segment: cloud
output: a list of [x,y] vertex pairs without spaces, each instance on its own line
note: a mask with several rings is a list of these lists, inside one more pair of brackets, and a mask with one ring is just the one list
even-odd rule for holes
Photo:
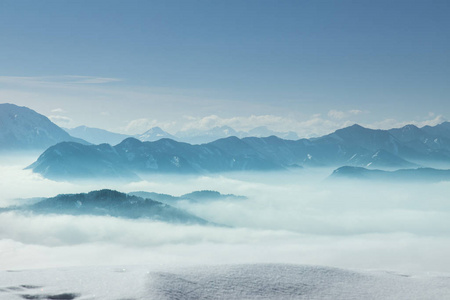
[[334,118],[323,118],[321,114],[314,114],[308,119],[303,120],[294,118],[274,115],[255,115],[227,118],[223,118],[216,115],[212,115],[200,118],[189,116],[185,117],[184,121],[181,128],[182,131],[193,130],[206,130],[214,127],[229,126],[238,131],[247,131],[260,126],[265,126],[272,130],[283,132],[294,131],[301,137],[312,137],[327,134],[337,129],[351,125],[356,122],[344,119],[337,120]]
[[350,110],[349,113],[353,115],[356,115],[361,114],[364,112],[360,110],[355,110],[357,109],[353,110]]
[[151,120],[144,118],[140,118],[142,119],[138,119],[130,121],[124,128],[125,132],[142,133],[143,133],[153,127],[157,126],[157,121],[155,120]]
[[341,119],[345,117],[346,115],[346,113],[342,111],[332,110],[331,109],[328,113],[328,116],[335,119]]
[[74,121],[70,118],[66,116],[52,115],[48,118],[53,122],[59,124],[63,123],[64,124],[68,124]]
[[54,113],[66,113],[66,111],[61,108],[54,108],[56,109],[52,109],[51,112]]
[[216,115],[209,115],[201,118],[189,116],[185,117],[186,121],[183,125],[181,130],[183,131],[196,129],[199,130],[205,130],[210,129],[214,127],[229,126],[237,130],[249,130],[261,126],[267,126],[275,129],[279,129],[281,124],[284,129],[292,123],[291,119],[273,115],[254,115],[237,117],[227,118],[223,118]]
[[115,78],[101,77],[89,76],[67,75],[61,76],[41,76],[31,77],[9,76],[0,76],[0,82],[4,83],[15,84],[20,85],[49,87],[50,86],[61,86],[73,84],[102,84],[118,82],[122,81],[122,79]]
[[121,129],[122,132],[129,134],[141,134],[154,127],[159,127],[169,132],[176,126],[176,122],[175,121],[171,122],[159,122],[159,121],[155,119],[142,118],[140,119],[136,119],[128,122],[127,125],[122,128]]
[[369,124],[366,124],[365,126],[376,129],[383,129],[400,128],[407,125],[414,125],[420,128],[428,125],[431,126],[435,126],[444,122],[448,120],[442,115],[428,114],[427,116],[432,118],[430,119],[426,118],[423,120],[419,120],[401,121],[394,119],[387,119]]
[[350,117],[351,116],[358,115],[363,113],[363,111],[354,109],[354,110],[345,111],[331,110],[327,114],[330,118],[339,120]]
[[[354,268],[371,268],[395,270],[450,271],[450,260],[447,254],[450,249],[448,230],[450,223],[450,211],[447,204],[448,182],[423,186],[400,186],[369,184],[338,186],[325,184],[321,181],[329,172],[310,170],[306,172],[267,174],[232,174],[200,177],[152,176],[152,180],[114,187],[125,192],[137,189],[177,195],[195,190],[208,189],[248,196],[246,200],[181,203],[180,207],[213,221],[224,223],[230,227],[184,226],[144,220],[129,220],[104,216],[77,216],[21,214],[9,212],[0,214],[0,260],[5,268],[46,268],[56,266],[138,264],[173,264],[262,263],[272,262],[327,265]],[[102,184],[94,182],[88,186],[48,181],[21,168],[1,167],[0,186],[3,197],[36,196],[52,196],[58,193],[84,192],[99,188]]]

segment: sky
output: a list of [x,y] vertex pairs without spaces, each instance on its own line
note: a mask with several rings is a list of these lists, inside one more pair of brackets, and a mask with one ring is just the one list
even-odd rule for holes
[[399,127],[411,123],[419,126],[437,124],[450,118],[450,1],[384,1],[269,1],[265,0],[235,1],[118,1],[2,0],[0,6],[0,103],[11,103],[29,107],[46,116],[59,125],[68,128],[83,125],[132,134],[141,133],[156,125],[172,133],[182,130],[208,128],[227,125],[241,131],[264,125],[279,131],[295,131],[301,136],[320,135],[356,123],[373,128]]

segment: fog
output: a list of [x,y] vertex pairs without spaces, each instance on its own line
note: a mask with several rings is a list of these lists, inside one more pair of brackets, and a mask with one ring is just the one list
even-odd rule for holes
[[160,265],[185,265],[239,263],[289,263],[319,265],[361,269],[378,269],[402,272],[450,272],[450,205],[448,199],[450,183],[399,184],[352,181],[332,182],[326,179],[332,169],[317,169],[278,173],[238,173],[202,176],[143,176],[143,181],[131,183],[109,183],[92,181],[84,184],[51,181],[24,169],[30,159],[2,160],[0,167],[0,207],[23,203],[32,197],[50,197],[62,193],[75,193],[108,188],[123,192],[144,191],[170,194],[176,196],[198,190],[215,190],[225,194],[241,195],[248,198],[196,202],[186,201],[177,202],[178,207],[209,221],[227,226],[207,226],[177,225],[145,220],[129,220],[110,217],[54,215],[34,215],[30,213],[9,212],[0,214],[0,269],[23,269],[71,266],[139,264]]

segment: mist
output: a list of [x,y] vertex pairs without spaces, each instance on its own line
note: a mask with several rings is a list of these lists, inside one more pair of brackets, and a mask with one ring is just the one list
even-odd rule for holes
[[93,182],[81,184],[51,181],[24,169],[28,159],[0,165],[0,207],[20,204],[33,197],[51,197],[63,193],[78,193],[107,188],[123,192],[144,191],[170,194],[176,196],[198,190],[215,190],[224,193],[248,197],[243,199],[204,201],[179,201],[176,206],[209,221],[226,226],[175,225],[143,219],[131,220],[101,216],[37,215],[30,213],[6,212],[0,214],[0,260],[2,269],[23,269],[71,266],[110,265],[183,265],[245,263],[287,263],[321,265],[360,269],[379,269],[403,272],[450,272],[450,259],[447,254],[450,250],[450,205],[447,198],[450,188],[449,182],[415,184],[350,181],[330,182],[327,178],[331,169],[307,169],[289,172],[237,173],[191,176],[146,175],[142,181],[129,183]]

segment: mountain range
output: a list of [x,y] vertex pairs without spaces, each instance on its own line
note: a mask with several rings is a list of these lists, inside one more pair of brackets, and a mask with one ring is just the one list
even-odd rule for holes
[[92,128],[84,126],[80,126],[72,129],[64,129],[71,135],[75,137],[80,138],[94,144],[109,143],[107,144],[115,145],[129,137],[133,137],[141,141],[156,141],[163,138],[167,138],[178,141],[193,144],[199,144],[208,143],[223,138],[234,136],[241,138],[253,136],[256,137],[266,137],[274,135],[286,139],[295,140],[299,138],[295,132],[279,132],[273,131],[264,126],[262,126],[252,129],[247,132],[243,131],[237,131],[228,126],[214,127],[207,130],[191,130],[179,131],[173,135],[165,131],[159,127],[154,127],[141,134],[133,135],[120,134],[96,128]]
[[209,222],[184,211],[166,204],[148,198],[144,198],[133,195],[128,195],[117,191],[104,189],[87,193],[73,194],[63,194],[50,198],[44,198],[33,204],[6,208],[1,209],[0,211],[27,211],[39,214],[87,215],[108,216],[132,219],[143,218],[159,221],[174,223],[197,224],[208,224]]
[[[4,151],[13,150],[41,150],[47,148],[29,168],[45,177],[57,180],[101,178],[110,178],[130,180],[139,180],[140,173],[209,173],[239,171],[258,171],[281,170],[302,167],[330,167],[353,166],[386,169],[415,168],[422,166],[450,164],[450,122],[445,122],[438,125],[419,128],[413,125],[387,130],[377,130],[366,128],[356,124],[318,138],[291,140],[275,136],[263,137],[240,137],[232,136],[201,144],[191,144],[178,141],[165,136],[173,137],[159,128],[154,128],[139,136],[140,139],[125,136],[85,127],[72,132],[89,133],[93,138],[96,133],[98,138],[107,136],[120,142],[114,146],[105,143],[91,146],[87,141],[73,137],[46,118],[30,109],[10,104],[0,104],[0,149]],[[230,127],[218,127],[211,130],[215,135],[222,134],[227,135],[237,133]],[[264,132],[266,128],[259,128],[260,132]],[[146,139],[155,141],[141,141]]]
[[450,123],[443,123],[426,131],[411,125],[399,129],[385,130],[375,130],[356,125],[341,129],[322,137],[310,139],[286,140],[274,136],[263,138],[251,137],[240,139],[234,136],[199,145],[193,145],[164,138],[154,142],[144,142],[129,137],[116,146],[104,145],[84,145],[68,142],[55,145],[46,150],[29,168],[45,177],[57,180],[64,180],[76,178],[124,177],[132,180],[137,178],[140,173],[172,173],[176,174],[225,172],[238,171],[259,171],[282,170],[297,167],[338,167],[347,165],[374,168],[394,169],[415,167],[428,163],[450,163],[450,137],[445,129]]
[[90,144],[79,138],[72,137],[65,131],[52,122],[46,117],[26,107],[22,107],[11,104],[5,103],[0,105],[0,151],[11,151],[44,150],[51,146],[64,141],[71,142],[75,142],[83,144]]

